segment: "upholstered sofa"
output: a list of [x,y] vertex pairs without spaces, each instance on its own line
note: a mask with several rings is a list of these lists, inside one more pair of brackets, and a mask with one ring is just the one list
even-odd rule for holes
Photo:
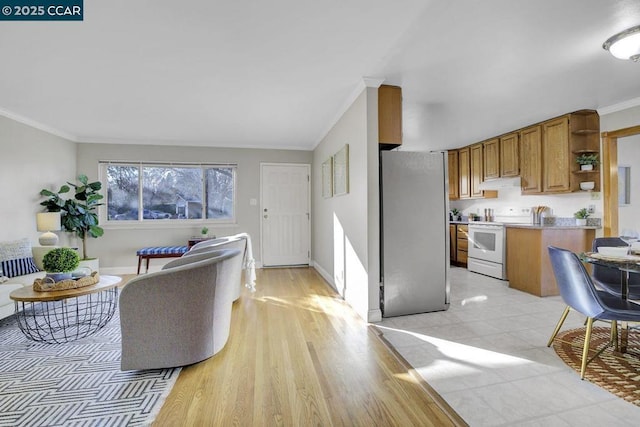
[[209,358],[222,349],[227,341],[231,324],[232,298],[235,284],[230,283],[231,270],[230,266],[241,253],[237,250],[222,250],[207,252],[174,260],[166,264],[161,271],[136,277],[126,284],[120,295],[119,306],[122,339],[121,370],[154,369],[189,365]]
[[12,291],[19,289],[25,286],[32,285],[35,279],[44,277],[45,273],[42,269],[42,257],[54,247],[32,247],[29,239],[19,239],[19,240],[0,242],[0,276],[2,277],[0,285],[0,319],[7,317],[13,314],[15,310],[14,302],[9,297]]
[[183,257],[188,257],[208,252],[212,250],[229,249],[238,250],[241,252],[241,256],[235,258],[231,261],[230,282],[237,284],[233,293],[233,302],[237,301],[240,297],[243,285],[242,282],[242,270],[245,263],[247,248],[247,238],[239,235],[234,236],[224,237],[209,240],[198,243],[191,248]]

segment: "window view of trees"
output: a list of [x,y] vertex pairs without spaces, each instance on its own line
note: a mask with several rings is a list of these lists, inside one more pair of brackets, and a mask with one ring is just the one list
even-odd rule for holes
[[111,165],[106,165],[108,221],[135,220],[200,219],[229,220],[233,219],[235,175],[235,166],[179,166],[141,165]]

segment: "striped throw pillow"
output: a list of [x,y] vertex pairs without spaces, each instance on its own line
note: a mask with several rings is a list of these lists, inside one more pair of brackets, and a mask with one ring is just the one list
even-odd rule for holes
[[34,273],[39,271],[34,261],[30,242],[28,238],[18,239],[20,240],[0,242],[0,266],[5,276],[10,277]]
[[35,264],[33,257],[29,257],[27,258],[23,258],[11,260],[3,261],[0,262],[4,275],[10,278],[12,277],[35,273],[39,271],[39,270]]

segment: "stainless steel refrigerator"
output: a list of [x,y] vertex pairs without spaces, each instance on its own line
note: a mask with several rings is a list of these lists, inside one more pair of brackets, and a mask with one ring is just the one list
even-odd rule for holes
[[383,317],[387,317],[446,310],[449,305],[449,289],[448,175],[447,170],[447,152],[420,152],[382,151],[380,163],[381,194],[381,306]]

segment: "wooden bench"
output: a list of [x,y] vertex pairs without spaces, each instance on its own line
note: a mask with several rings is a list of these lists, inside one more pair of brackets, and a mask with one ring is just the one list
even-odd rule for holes
[[142,261],[144,258],[146,261],[146,272],[148,272],[149,266],[149,262],[151,258],[169,258],[180,257],[188,251],[188,246],[163,246],[159,247],[147,247],[139,249],[136,253],[138,257],[138,263],[137,274],[139,274]]

